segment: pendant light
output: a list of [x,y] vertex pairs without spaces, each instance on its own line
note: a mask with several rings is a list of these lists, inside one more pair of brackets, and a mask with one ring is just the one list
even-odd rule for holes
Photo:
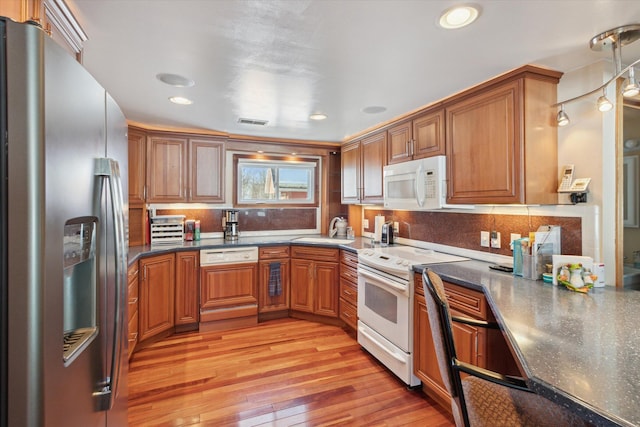
[[624,97],[632,97],[638,95],[640,92],[640,88],[634,74],[634,69],[632,66],[629,70],[628,78],[624,87],[622,93]]
[[557,122],[558,126],[565,126],[569,124],[570,120],[564,109],[564,104],[562,104],[557,116]]
[[613,104],[611,102],[606,96],[606,91],[604,87],[602,96],[599,97],[597,101],[597,107],[599,111],[604,112],[609,111],[613,108]]
[[632,24],[619,27],[609,30],[597,35],[590,40],[590,46],[593,51],[600,51],[606,49],[612,49],[613,60],[615,67],[614,73],[615,75],[599,87],[587,92],[569,99],[562,100],[552,106],[562,106],[556,117],[559,127],[568,124],[568,117],[564,109],[564,105],[595,94],[602,90],[602,94],[597,100],[597,107],[599,111],[604,112],[612,110],[613,106],[611,102],[606,96],[606,91],[607,87],[628,72],[628,77],[622,90],[623,97],[631,97],[640,94],[640,86],[636,80],[634,67],[640,64],[640,59],[637,59],[627,66],[623,68],[621,64],[622,52],[622,47],[631,44],[640,38],[640,24]]

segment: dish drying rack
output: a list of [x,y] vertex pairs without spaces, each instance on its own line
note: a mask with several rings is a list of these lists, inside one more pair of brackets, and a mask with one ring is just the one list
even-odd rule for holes
[[151,244],[159,244],[180,242],[184,240],[184,224],[185,215],[162,215],[151,217]]

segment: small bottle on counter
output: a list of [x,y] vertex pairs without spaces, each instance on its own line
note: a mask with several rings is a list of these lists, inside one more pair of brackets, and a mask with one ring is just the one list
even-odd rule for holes
[[197,241],[201,240],[200,239],[200,220],[195,220],[195,224],[194,239]]

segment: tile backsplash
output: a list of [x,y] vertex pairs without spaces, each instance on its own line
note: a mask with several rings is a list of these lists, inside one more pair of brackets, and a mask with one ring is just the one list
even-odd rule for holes
[[[460,213],[437,211],[424,212],[414,211],[399,211],[379,209],[364,209],[364,217],[369,223],[369,228],[363,228],[365,232],[374,232],[375,216],[379,214],[384,215],[386,221],[397,221],[399,228],[399,237],[435,243],[508,256],[512,255],[509,245],[511,233],[519,233],[523,237],[527,237],[530,231],[536,231],[540,225],[561,225],[561,238],[562,254],[582,255],[582,217],[519,215],[472,213]],[[493,231],[501,232],[501,249],[480,247],[480,231]]]
[[[298,208],[294,209],[288,208],[275,208],[273,209],[234,209],[239,211],[239,216],[238,227],[240,232],[247,231],[272,231],[310,229],[316,228],[316,208],[304,209]],[[185,215],[186,219],[197,219],[201,221],[201,233],[222,232],[222,218],[227,209],[156,209],[156,215]]]

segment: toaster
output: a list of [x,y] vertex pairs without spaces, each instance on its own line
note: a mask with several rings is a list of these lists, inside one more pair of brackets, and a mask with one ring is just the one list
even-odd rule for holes
[[394,243],[394,232],[393,223],[390,221],[386,222],[382,225],[381,239],[381,243],[385,245],[390,245]]

